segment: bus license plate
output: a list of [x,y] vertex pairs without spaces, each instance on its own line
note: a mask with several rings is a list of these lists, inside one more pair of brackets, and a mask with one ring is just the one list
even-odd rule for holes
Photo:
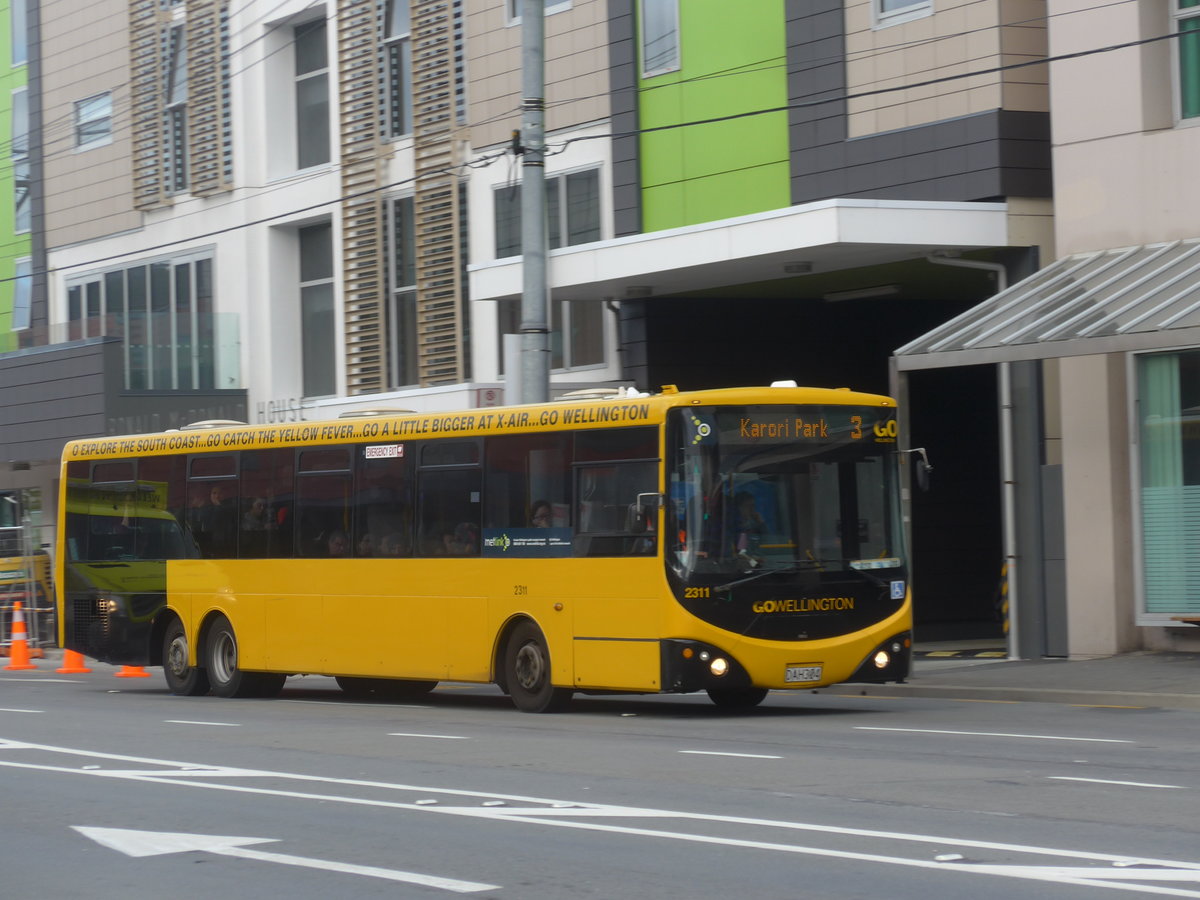
[[803,683],[820,681],[822,677],[822,665],[811,665],[809,666],[790,666],[786,667],[785,676],[785,682],[790,683]]

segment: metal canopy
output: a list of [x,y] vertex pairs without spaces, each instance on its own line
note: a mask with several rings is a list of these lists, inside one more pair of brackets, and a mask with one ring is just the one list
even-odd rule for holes
[[1059,260],[895,351],[899,371],[1174,347],[1200,343],[1200,238],[1078,254]]

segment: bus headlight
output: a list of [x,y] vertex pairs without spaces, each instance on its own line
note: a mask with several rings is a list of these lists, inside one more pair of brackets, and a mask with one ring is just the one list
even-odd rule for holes
[[883,669],[887,667],[890,662],[890,657],[886,650],[879,650],[873,658],[874,665],[879,669]]
[[719,657],[712,660],[709,667],[712,674],[718,677],[724,676],[728,672],[729,668],[728,661]]

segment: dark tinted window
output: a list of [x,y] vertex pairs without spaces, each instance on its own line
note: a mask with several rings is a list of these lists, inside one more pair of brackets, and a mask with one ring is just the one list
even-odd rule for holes
[[593,461],[639,459],[650,459],[658,457],[658,430],[653,427],[641,427],[637,428],[617,428],[578,432],[575,437],[575,461]]

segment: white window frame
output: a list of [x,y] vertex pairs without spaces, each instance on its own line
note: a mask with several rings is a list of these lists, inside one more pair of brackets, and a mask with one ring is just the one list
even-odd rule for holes
[[16,331],[28,330],[31,326],[32,272],[32,258],[24,257],[14,260],[13,293],[13,302],[11,326],[11,330]]
[[[549,349],[551,356],[551,374],[561,374],[602,369],[608,365],[608,353],[609,337],[601,301],[588,300],[550,299],[549,304]],[[572,313],[581,310],[585,304],[600,311],[600,327],[594,334],[594,340],[598,342],[599,360],[594,362],[577,363],[574,359],[575,349],[572,345]],[[498,371],[502,371],[512,361],[505,358],[504,340],[507,335],[515,334],[519,327],[521,315],[520,300],[504,300],[498,314]],[[555,355],[561,360],[561,365],[555,365]]]
[[[505,0],[507,22],[508,26],[517,26],[521,24],[522,17],[521,10],[524,0]],[[545,8],[545,15],[551,15],[563,12],[572,8],[572,0],[543,0]]]
[[[402,346],[402,338],[406,329],[416,329],[416,285],[415,281],[416,259],[409,261],[415,282],[408,284],[400,284],[396,260],[403,248],[398,246],[404,236],[398,232],[397,220],[403,216],[408,221],[404,224],[410,234],[415,234],[415,200],[412,193],[387,197],[385,202],[388,293],[387,312],[388,379],[392,390],[415,386],[419,380],[419,363],[416,357],[416,341],[410,341],[407,346]],[[415,238],[407,249],[415,256]]]
[[[335,329],[339,308],[336,276],[337,264],[335,256],[337,249],[332,220],[314,222],[301,226],[296,230],[295,237],[297,248],[297,302],[300,315],[301,382],[304,399],[338,396],[338,374],[339,360],[336,334],[329,334],[327,346],[320,348],[328,353],[328,363],[332,376],[332,389],[329,393],[311,394],[304,392],[304,375],[309,361],[305,352],[308,348],[304,339],[306,320],[309,313],[305,296],[306,289],[329,287],[331,308]],[[309,228],[327,226],[329,231],[331,270],[328,275],[307,280],[303,280],[299,255],[302,245],[301,232]]]
[[10,47],[12,68],[25,65],[28,60],[28,0],[10,0],[10,20],[11,36]]
[[889,27],[933,15],[933,0],[894,0],[890,3],[886,0],[872,0],[872,11],[875,28]]
[[[569,177],[587,173],[595,173],[598,194],[597,223],[600,231],[596,241],[605,240],[608,233],[605,202],[605,174],[603,166],[587,165],[579,167],[545,174],[544,178],[547,184],[547,202],[549,201],[550,183],[554,181],[558,199],[558,228],[560,243],[556,246],[547,248],[552,251],[594,242],[568,242],[569,224],[567,198],[567,182]],[[511,185],[492,185],[493,220],[495,226],[495,202],[501,192],[513,190]],[[520,255],[520,251],[507,257],[495,256],[496,243],[499,236],[494,230],[491,250],[495,259],[510,259]],[[520,183],[514,193],[517,201],[517,209],[520,213]],[[551,223],[547,221],[547,242],[551,233]]]
[[[1170,40],[1171,56],[1172,113],[1176,127],[1193,127],[1200,126],[1200,114],[1185,117],[1182,113],[1184,91],[1181,76],[1182,56],[1180,52],[1180,39]],[[1181,24],[1185,21],[1200,18],[1200,5],[1183,8],[1178,0],[1170,0],[1171,12],[1171,33],[1181,34]],[[1200,84],[1192,89],[1200,94]]]
[[186,26],[182,24],[173,24],[168,27],[165,51],[164,103],[166,162],[164,175],[168,194],[182,194],[188,192],[190,185],[189,146],[188,139],[188,62]]
[[[414,98],[413,91],[411,4],[408,0],[386,0],[385,9],[384,32],[383,36],[384,70],[387,74],[386,87],[387,110],[386,114],[387,140],[398,140],[411,137],[413,129]],[[391,75],[393,50],[399,50],[401,60],[400,64],[403,68],[407,59],[407,71],[402,73],[399,89],[407,94],[403,99],[403,116],[398,130],[393,115],[395,105]],[[391,31],[394,9],[401,4],[405,7],[408,31]]]
[[[13,219],[14,233],[25,234],[31,231],[30,165],[29,148],[28,93],[26,86],[11,91],[11,148],[14,196]],[[23,177],[27,183],[23,195],[18,188],[18,182]]]
[[[682,53],[680,37],[679,5],[682,0],[639,0],[638,5],[639,18],[638,51],[642,78],[649,78],[680,70]],[[647,35],[645,30],[646,16],[646,6],[648,2],[668,4],[673,15],[673,33],[675,37],[674,61],[652,68],[647,64],[645,49]]]
[[[295,24],[292,31],[294,59],[293,70],[293,97],[294,113],[295,157],[297,170],[302,171],[327,167],[332,163],[336,135],[331,118],[333,106],[333,83],[328,44],[330,32],[329,21],[325,19],[313,19]],[[300,87],[303,82],[318,80],[323,80],[325,91],[325,102],[329,111],[326,122],[327,138],[328,144],[325,148],[325,160],[307,164],[301,163],[300,106]],[[296,35],[299,30],[318,23],[322,24],[325,30],[325,68],[312,69],[302,73],[296,73],[295,62],[298,53],[295,49]]]
[[[105,91],[74,102],[75,136],[75,150],[84,151],[111,144],[113,139],[112,91]],[[83,133],[85,126],[98,124],[107,120],[107,127],[103,134],[84,140]],[[87,105],[102,100],[107,100],[106,106],[97,108],[104,114],[98,115],[87,110]]]

